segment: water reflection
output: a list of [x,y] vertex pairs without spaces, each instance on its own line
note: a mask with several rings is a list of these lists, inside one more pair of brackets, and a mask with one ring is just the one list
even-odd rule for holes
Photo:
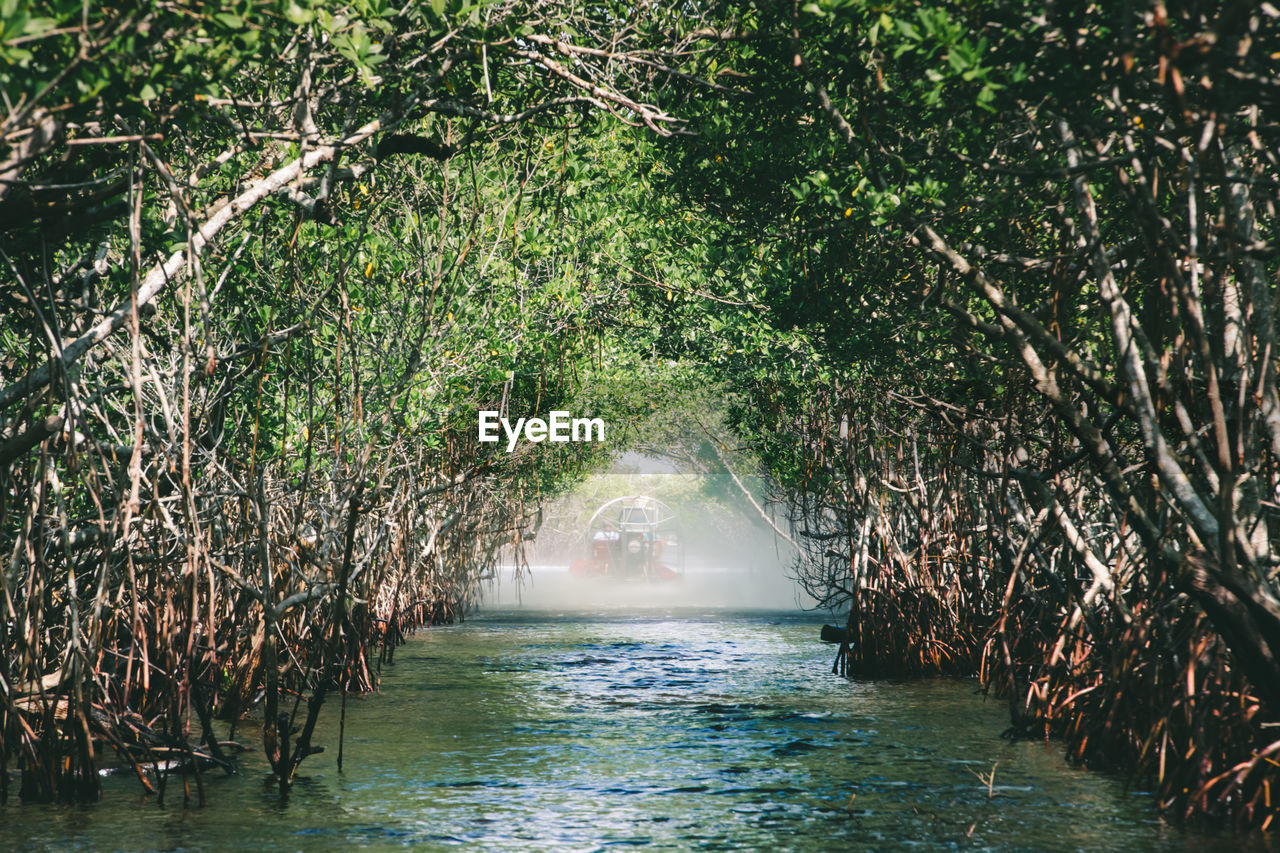
[[[1236,843],[1177,832],[1158,819],[1148,799],[1112,779],[1071,769],[1052,745],[1004,742],[997,737],[1007,721],[1000,703],[984,701],[970,681],[849,683],[829,675],[831,650],[816,642],[817,619],[803,615],[670,610],[638,615],[608,613],[495,613],[463,625],[421,634],[397,654],[381,695],[349,699],[344,774],[336,773],[336,707],[326,714],[316,739],[330,750],[303,763],[303,776],[287,803],[278,799],[255,752],[247,755],[242,776],[206,779],[210,806],[191,810],[144,801],[126,780],[110,780],[107,803],[82,808],[6,807],[0,810],[0,847],[19,849],[227,849],[241,847],[281,850],[440,848],[467,844],[484,849],[597,849],[621,845],[674,849],[889,849],[911,842],[969,849],[1240,849]],[[243,729],[243,740],[257,745],[257,732]],[[996,766],[992,787],[978,779]]]

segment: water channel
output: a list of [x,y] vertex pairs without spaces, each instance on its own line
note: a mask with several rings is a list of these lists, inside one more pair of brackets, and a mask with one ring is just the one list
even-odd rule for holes
[[[1000,702],[980,696],[975,681],[851,682],[830,675],[833,649],[816,641],[820,614],[658,606],[644,610],[497,610],[413,637],[384,672],[382,693],[348,700],[344,773],[336,770],[337,702],[327,708],[317,740],[330,750],[303,763],[301,780],[286,802],[267,781],[256,729],[242,727],[236,736],[250,746],[238,776],[206,775],[208,805],[184,809],[176,782],[164,807],[140,793],[135,779],[109,778],[103,803],[77,806],[0,806],[0,849],[184,850],[199,849],[340,850],[353,849],[600,850],[615,847],[723,850],[997,849],[1002,850],[1237,850],[1240,843],[1182,832],[1158,817],[1150,797],[1108,776],[1069,768],[1053,744],[1002,741],[1008,715]],[[994,785],[978,780],[995,766]]]

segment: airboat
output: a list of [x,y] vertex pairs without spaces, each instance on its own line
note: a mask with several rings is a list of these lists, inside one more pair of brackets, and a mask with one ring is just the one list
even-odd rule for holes
[[586,557],[571,562],[570,570],[573,575],[584,578],[606,578],[616,580],[662,582],[679,580],[684,574],[684,551],[681,526],[676,513],[662,501],[647,496],[628,496],[613,499],[601,505],[591,517],[585,528]]

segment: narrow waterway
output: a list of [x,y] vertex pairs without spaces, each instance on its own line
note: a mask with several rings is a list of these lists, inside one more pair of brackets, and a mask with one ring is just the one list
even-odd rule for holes
[[[816,642],[820,618],[810,614],[660,607],[646,611],[500,611],[414,636],[384,673],[382,694],[348,700],[344,773],[336,772],[337,702],[327,707],[318,741],[330,750],[303,763],[301,781],[286,802],[267,781],[256,729],[242,729],[238,737],[252,746],[237,777],[206,775],[207,807],[183,809],[179,784],[171,783],[167,807],[139,794],[136,780],[108,779],[106,802],[82,807],[0,807],[0,849],[172,850],[211,849],[322,850],[469,847],[479,850],[596,850],[620,845],[672,849],[862,850],[921,845],[924,849],[1237,850],[1240,844],[1180,832],[1157,818],[1150,798],[1109,777],[1068,768],[1054,745],[1001,741],[1008,716],[999,703],[979,696],[974,681],[850,682],[829,675],[833,649]],[[978,780],[995,767],[994,786]]]

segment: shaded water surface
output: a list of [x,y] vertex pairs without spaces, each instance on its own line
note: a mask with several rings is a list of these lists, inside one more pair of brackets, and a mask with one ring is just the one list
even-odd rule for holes
[[[819,619],[811,615],[670,610],[643,614],[499,612],[413,637],[384,675],[382,694],[348,700],[345,773],[336,772],[337,701],[327,706],[317,741],[330,749],[302,764],[303,777],[285,803],[266,780],[256,729],[238,733],[251,746],[238,777],[206,777],[210,803],[203,809],[182,809],[180,783],[171,782],[167,807],[139,795],[136,780],[109,779],[105,802],[82,808],[12,805],[0,808],[0,849],[247,849],[304,850],[436,848],[593,850],[622,846],[679,849],[859,850],[900,848],[1142,850],[1240,849],[1237,843],[1178,832],[1157,818],[1150,798],[1110,778],[1068,768],[1054,746],[1000,740],[1008,716],[1001,705],[977,695],[974,681],[846,682],[829,674],[833,649],[816,642]],[[995,765],[994,794],[975,776]]]

